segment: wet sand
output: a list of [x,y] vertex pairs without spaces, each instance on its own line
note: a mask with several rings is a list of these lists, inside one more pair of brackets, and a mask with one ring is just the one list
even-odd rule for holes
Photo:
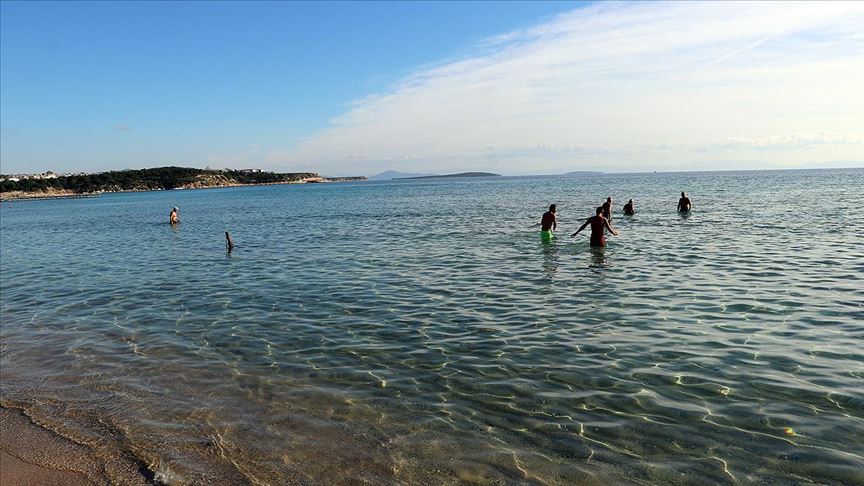
[[100,451],[72,441],[34,423],[20,410],[0,406],[0,480],[0,484],[12,486],[51,486],[113,484],[143,485],[154,484],[150,472],[130,459],[109,451]]

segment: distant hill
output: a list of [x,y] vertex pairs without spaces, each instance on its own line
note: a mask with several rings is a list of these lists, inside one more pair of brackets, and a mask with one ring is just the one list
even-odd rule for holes
[[378,181],[391,180],[401,178],[407,178],[424,176],[429,174],[417,173],[411,173],[401,172],[393,170],[388,170],[383,172],[369,177],[368,180]]
[[502,176],[499,174],[484,172],[464,172],[462,173],[451,174],[441,175],[430,175],[422,176],[406,177],[398,178],[403,180],[414,179],[424,179],[447,178],[465,178],[488,177],[498,177]]

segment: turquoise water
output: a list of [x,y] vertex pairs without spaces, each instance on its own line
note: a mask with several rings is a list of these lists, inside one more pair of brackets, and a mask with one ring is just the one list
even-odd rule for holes
[[[17,202],[0,204],[0,299],[3,405],[24,408],[35,420],[81,442],[111,448],[140,459],[169,484],[402,483],[657,484],[864,483],[864,214],[860,210],[864,170],[614,175],[275,186],[104,195],[95,199]],[[567,238],[608,195],[614,196],[616,236],[603,251],[591,251],[587,234]],[[553,201],[559,208],[559,237],[543,245],[533,224]],[[682,189],[693,199],[693,213],[681,217],[674,209]],[[166,225],[169,209],[180,206],[180,228]],[[628,198],[635,200],[636,216],[620,215]],[[229,255],[223,243],[228,229],[237,246]]]

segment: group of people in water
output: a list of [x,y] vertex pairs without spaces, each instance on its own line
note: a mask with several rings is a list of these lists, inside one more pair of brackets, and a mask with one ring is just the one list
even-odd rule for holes
[[[591,229],[590,243],[591,247],[602,247],[606,246],[605,234],[606,230],[617,237],[618,233],[611,225],[613,199],[609,196],[604,203],[596,208],[595,215],[588,218],[577,231],[571,234],[571,238],[575,237],[583,230],[590,225]],[[542,215],[540,224],[541,228],[541,239],[545,242],[551,241],[557,228],[556,205],[551,203],[548,211]],[[686,213],[691,210],[692,204],[686,193],[682,191],[677,208],[678,212]],[[630,199],[623,207],[623,214],[630,216],[635,214],[634,200]]]
[[[587,227],[591,226],[590,246],[595,247],[602,247],[606,246],[605,234],[606,230],[617,237],[618,233],[611,225],[613,197],[608,197],[604,203],[596,208],[595,215],[588,218],[571,237],[575,237]],[[548,211],[543,214],[540,223],[541,228],[540,235],[544,242],[551,241],[557,228],[557,208],[555,204],[551,204]],[[687,212],[691,210],[692,204],[686,193],[682,192],[676,209],[680,212]],[[180,223],[178,214],[179,208],[174,206],[169,215],[169,225],[174,226]],[[635,214],[634,201],[630,198],[623,208],[623,213],[629,216]],[[234,245],[229,233],[225,231],[226,247],[229,252],[233,249]]]

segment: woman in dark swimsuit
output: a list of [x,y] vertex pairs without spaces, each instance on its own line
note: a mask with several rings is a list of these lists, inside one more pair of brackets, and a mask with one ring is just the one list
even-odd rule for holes
[[611,226],[606,218],[602,216],[603,211],[603,207],[596,207],[596,215],[587,219],[585,223],[574,233],[570,237],[574,237],[586,227],[590,224],[591,226],[591,234],[590,243],[592,247],[601,247],[605,246],[605,236],[604,229],[608,228],[608,229],[612,234],[617,236],[618,234]]

